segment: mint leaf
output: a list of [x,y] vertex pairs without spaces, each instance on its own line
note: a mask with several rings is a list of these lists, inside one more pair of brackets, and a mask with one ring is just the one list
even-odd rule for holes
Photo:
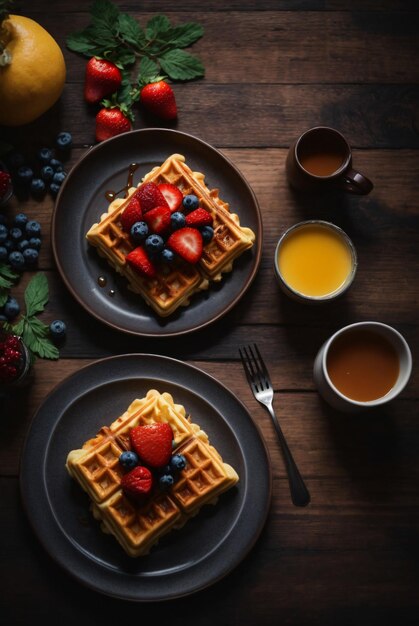
[[7,300],[9,293],[10,289],[17,280],[19,278],[19,274],[13,271],[9,265],[0,262],[0,307],[4,306]]
[[90,37],[83,32],[75,33],[68,36],[66,42],[67,47],[71,50],[89,57],[91,57],[96,55],[100,56],[100,52],[104,49],[100,46],[100,50],[97,44],[90,39]]
[[48,289],[48,283],[45,274],[41,273],[37,273],[30,281],[25,290],[25,294],[26,314],[28,318],[43,311],[48,301],[49,296]]
[[158,58],[159,63],[166,74],[173,80],[189,80],[204,76],[205,71],[201,61],[189,53],[183,50],[175,49],[167,52]]
[[25,321],[23,331],[21,335],[29,350],[41,358],[54,359],[59,359],[59,352],[57,348],[48,337],[49,331],[49,327],[46,325],[36,317],[29,317],[25,316]]

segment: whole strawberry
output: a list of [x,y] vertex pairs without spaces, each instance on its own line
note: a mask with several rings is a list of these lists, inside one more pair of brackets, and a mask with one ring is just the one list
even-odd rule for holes
[[153,486],[153,476],[148,468],[141,466],[137,466],[126,474],[122,476],[121,482],[121,486],[125,494],[130,497],[141,502],[150,494]]
[[155,423],[146,425],[133,427],[130,431],[130,439],[132,447],[146,465],[153,468],[158,468],[167,465],[170,460],[172,452],[172,447],[173,431],[168,423]]
[[106,108],[106,107],[100,110],[96,116],[96,141],[100,142],[112,137],[131,130],[131,121],[127,113],[126,115],[119,107]]
[[149,83],[142,88],[140,92],[140,101],[144,107],[144,108],[157,117],[167,120],[171,120],[177,118],[177,107],[174,92],[168,83],[163,80],[157,80],[159,81]]
[[105,97],[110,95],[117,91],[121,85],[122,79],[122,74],[118,67],[113,63],[107,60],[101,59],[93,56],[88,62],[86,66],[84,89],[84,98],[89,103],[98,103]]

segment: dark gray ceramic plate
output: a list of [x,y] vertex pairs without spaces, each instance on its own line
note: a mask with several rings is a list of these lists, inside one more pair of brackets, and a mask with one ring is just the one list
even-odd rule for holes
[[[23,502],[34,531],[50,555],[70,574],[88,587],[107,595],[135,601],[160,601],[194,593],[212,584],[230,572],[252,548],[266,521],[271,495],[271,473],[268,453],[260,433],[243,404],[225,387],[214,378],[194,367],[173,359],[155,355],[133,354],[103,359],[85,367],[64,381],[48,396],[35,416],[26,440],[21,461],[20,483]],[[78,447],[121,414],[135,397],[143,397],[149,388],[171,392],[176,402],[181,403],[206,432],[225,460],[235,468],[241,478],[236,486],[221,496],[216,507],[206,506],[180,530],[170,532],[147,556],[137,559],[128,558],[113,537],[103,533],[89,511],[89,498],[66,472],[65,463],[68,452]]]
[[[214,322],[230,310],[244,294],[254,279],[260,262],[262,245],[262,221],[256,197],[248,184],[235,166],[217,150],[203,141],[188,134],[168,129],[144,129],[123,134],[97,145],[86,153],[69,173],[58,195],[52,221],[52,245],[57,267],[66,285],[77,301],[91,314],[108,325],[122,331],[142,336],[169,336],[190,332]],[[85,234],[107,209],[108,203],[104,194],[109,190],[120,190],[126,185],[129,166],[134,162],[140,165],[132,178],[135,186],[152,167],[161,164],[171,153],[182,153],[191,169],[204,172],[209,188],[220,188],[220,197],[229,203],[231,210],[239,215],[242,225],[250,227],[256,234],[255,245],[235,261],[233,272],[225,276],[220,285],[214,286],[207,292],[195,295],[188,307],[182,308],[166,319],[159,318],[141,298],[128,290],[126,279],[118,276],[86,241]],[[101,288],[97,282],[100,275],[107,279],[106,288]],[[109,290],[115,290],[115,295],[110,297]]]

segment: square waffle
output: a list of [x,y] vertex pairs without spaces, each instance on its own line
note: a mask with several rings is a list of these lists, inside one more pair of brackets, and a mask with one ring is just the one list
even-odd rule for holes
[[179,188],[184,195],[193,194],[197,196],[201,206],[209,212],[213,219],[214,236],[210,242],[204,245],[202,257],[197,264],[193,265],[180,261],[171,267],[165,264],[161,264],[155,278],[146,278],[131,268],[124,258],[134,247],[129,236],[121,227],[120,217],[136,188],[130,188],[126,199],[116,199],[109,204],[108,212],[102,215],[99,223],[93,224],[86,235],[87,239],[109,263],[116,271],[126,277],[131,290],[141,295],[148,304],[162,317],[170,315],[180,306],[188,306],[192,294],[208,288],[211,281],[220,281],[224,273],[232,271],[234,260],[253,245],[256,236],[250,228],[242,227],[238,216],[230,212],[228,203],[221,200],[217,189],[210,190],[205,183],[205,175],[199,172],[194,172],[186,165],[184,155],[172,154],[161,166],[154,168],[144,176],[142,182],[169,183]]
[[[211,445],[205,432],[188,418],[183,405],[175,404],[171,394],[150,390],[144,398],[134,400],[125,412],[108,427],[102,427],[97,435],[84,443],[81,449],[73,450],[68,454],[66,466],[69,473],[90,496],[93,516],[99,520],[104,531],[113,534],[128,555],[134,557],[146,554],[158,541],[165,534],[184,525],[190,517],[196,515],[204,504],[216,502],[219,495],[234,486],[239,478],[234,469],[223,461],[217,450]],[[174,451],[185,456],[186,466],[180,473],[178,479],[168,491],[162,492],[156,489],[144,504],[138,505],[125,495],[120,484],[124,470],[119,462],[120,453],[129,448],[129,430],[135,426],[151,424],[158,422],[168,422],[172,429],[174,440]]]

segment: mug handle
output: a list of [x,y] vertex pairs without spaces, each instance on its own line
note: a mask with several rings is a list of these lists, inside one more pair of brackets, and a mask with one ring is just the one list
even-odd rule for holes
[[344,174],[341,180],[341,185],[344,190],[350,193],[361,195],[365,195],[371,192],[374,186],[372,182],[369,179],[359,172],[351,168],[349,168]]

